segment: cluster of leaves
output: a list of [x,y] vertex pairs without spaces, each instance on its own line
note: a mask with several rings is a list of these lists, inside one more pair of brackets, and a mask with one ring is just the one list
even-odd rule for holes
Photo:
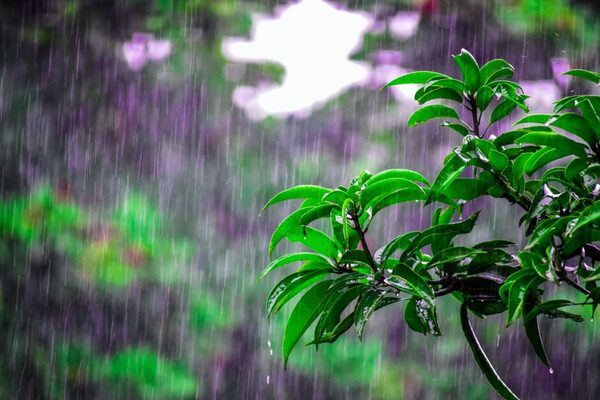
[[[489,128],[508,117],[517,107],[527,113],[526,96],[520,86],[511,80],[515,69],[504,60],[494,59],[480,67],[470,53],[464,50],[453,58],[463,75],[461,80],[432,71],[417,71],[402,76],[385,85],[419,84],[414,100],[424,105],[409,118],[408,125],[413,126],[435,119],[443,119],[442,126],[459,133],[463,138],[462,144],[452,150],[432,184],[418,172],[405,169],[393,169],[374,174],[364,171],[346,187],[328,188],[310,185],[297,186],[278,193],[264,207],[288,200],[303,200],[299,207],[283,220],[273,233],[269,247],[271,256],[283,238],[300,244],[314,251],[286,254],[270,262],[259,277],[279,268],[300,263],[299,269],[276,284],[267,299],[267,315],[275,314],[292,299],[301,294],[289,317],[283,339],[283,356],[286,364],[292,350],[311,326],[315,324],[312,346],[333,342],[353,326],[360,339],[368,319],[376,310],[403,300],[407,325],[413,330],[424,334],[441,335],[436,316],[436,298],[450,294],[459,301],[461,326],[477,363],[492,386],[504,399],[518,398],[499,377],[480,345],[469,319],[469,312],[484,319],[487,315],[507,313],[507,326],[520,319],[535,351],[543,363],[550,367],[538,329],[538,316],[545,315],[581,321],[581,316],[562,310],[571,306],[591,306],[594,310],[600,301],[599,272],[596,267],[600,257],[600,210],[598,177],[600,173],[600,97],[587,95],[566,97],[557,102],[552,114],[527,115],[507,131],[490,135]],[[519,225],[529,240],[521,250],[509,241],[494,240],[467,247],[454,245],[455,237],[471,233],[478,218],[478,212],[463,219],[463,204],[484,196],[501,198],[519,206],[523,214]],[[375,214],[390,206],[414,201],[438,205],[428,229],[403,233],[372,253],[365,236]],[[580,304],[564,299],[545,299],[543,286],[563,282],[586,297]],[[566,74],[599,84],[600,74],[582,70],[571,70]],[[322,225],[329,227],[324,231],[317,229],[314,223],[319,220]]]

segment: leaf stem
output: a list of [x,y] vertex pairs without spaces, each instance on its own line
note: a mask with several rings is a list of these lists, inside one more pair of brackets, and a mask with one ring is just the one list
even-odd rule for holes
[[582,293],[588,296],[592,293],[591,292],[580,285],[576,282],[571,279],[563,272],[563,273],[559,275],[560,280],[566,283],[570,286]]
[[377,265],[368,246],[365,236],[366,230],[364,232],[361,228],[358,215],[354,212],[350,212],[351,219],[354,224],[354,230],[358,233],[361,245],[366,256],[369,264],[373,272],[373,273],[377,273],[378,269],[377,270]]
[[478,114],[477,112],[478,108],[477,106],[476,99],[472,96],[474,95],[469,95],[467,99],[469,103],[470,107],[466,107],[471,111],[472,116],[473,126],[473,132],[475,136],[480,137],[480,118],[478,118]]

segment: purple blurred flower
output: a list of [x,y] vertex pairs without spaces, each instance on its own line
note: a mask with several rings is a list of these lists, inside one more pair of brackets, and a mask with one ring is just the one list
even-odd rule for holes
[[400,12],[395,15],[389,19],[388,24],[389,29],[391,34],[395,37],[402,40],[407,39],[412,36],[416,33],[421,16],[420,12],[414,11],[409,12]]
[[125,42],[122,47],[123,55],[128,65],[131,70],[137,71],[143,68],[147,61],[147,58],[145,44],[137,43],[133,42]]
[[124,57],[130,69],[134,71],[138,71],[142,69],[149,60],[156,61],[160,61],[168,57],[172,50],[172,45],[171,41],[167,39],[163,40],[155,40],[152,34],[139,32],[137,32],[132,35],[132,40],[127,42],[123,43],[122,48],[123,57]]
[[154,61],[159,61],[164,59],[170,55],[172,48],[172,44],[170,40],[153,40],[153,39],[147,42],[148,57]]
[[370,57],[376,65],[400,65],[402,62],[404,57],[402,52],[397,50],[378,50],[371,53]]

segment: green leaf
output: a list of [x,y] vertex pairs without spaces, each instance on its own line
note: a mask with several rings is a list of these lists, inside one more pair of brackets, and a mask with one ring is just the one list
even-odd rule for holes
[[308,290],[298,302],[291,314],[286,326],[283,339],[283,344],[284,366],[287,367],[287,363],[291,352],[301,337],[316,319],[322,311],[323,305],[327,299],[328,289],[332,282],[331,280],[318,283]]
[[428,303],[433,304],[435,296],[432,288],[422,277],[404,263],[400,263],[394,268],[393,275],[385,279],[385,283],[401,291],[414,295],[427,301]]
[[456,79],[448,77],[442,78],[435,78],[428,81],[426,86],[444,88],[448,88],[462,94],[465,90],[465,85],[460,81]]
[[588,121],[580,115],[575,113],[565,113],[558,116],[550,122],[550,125],[557,127],[578,136],[589,144],[592,145],[598,142],[598,138],[594,134],[593,130]]
[[543,343],[541,339],[537,318],[533,318],[528,321],[524,322],[524,327],[528,338],[535,352],[539,358],[546,366],[550,367],[549,361],[545,351]]
[[471,93],[475,93],[479,89],[481,80],[480,72],[479,67],[476,61],[472,55],[466,50],[462,49],[460,55],[454,55],[453,58],[456,63],[460,68],[465,86]]
[[429,101],[436,100],[449,100],[457,102],[462,104],[462,98],[461,94],[452,89],[443,87],[430,87],[429,90],[424,91],[418,98],[415,98],[419,104],[423,104]]
[[289,234],[287,238],[290,241],[300,243],[325,256],[336,260],[341,254],[338,248],[331,238],[330,238],[322,232],[309,227],[304,227],[299,230]]
[[554,116],[549,114],[529,114],[531,115],[527,115],[513,124],[513,126],[529,123],[532,124],[545,124],[549,122]]
[[440,336],[441,332],[438,325],[435,308],[425,301],[421,299],[413,297],[406,304],[404,317],[409,328],[416,332],[425,334],[429,333],[435,336]]
[[600,82],[600,74],[591,71],[580,69],[572,69],[562,74],[564,75],[568,75],[584,79],[593,82],[593,83],[598,85]]
[[368,259],[364,250],[353,250],[345,252],[338,263],[342,264],[358,264],[366,266],[370,268],[371,267]]
[[442,78],[447,76],[438,72],[428,71],[416,71],[401,76],[392,80],[383,87],[384,88],[397,85],[410,84],[424,84],[428,81],[433,78]]
[[546,314],[563,307],[577,305],[571,301],[567,300],[558,299],[556,300],[551,300],[540,304],[536,306],[530,311],[525,315],[525,323],[529,322],[535,319],[538,315],[542,314]]
[[566,240],[563,248],[561,254],[565,257],[571,256],[585,244],[600,241],[600,229],[584,229],[573,233],[565,238]]
[[411,243],[403,253],[401,259],[405,259],[409,256],[416,250],[420,249],[428,245],[432,245],[439,241],[448,242],[457,235],[471,232],[479,214],[478,211],[468,218],[462,221],[456,223],[442,224],[428,228],[420,233]]
[[507,327],[509,326],[521,315],[527,294],[533,289],[545,281],[545,279],[540,277],[536,273],[532,274],[528,274],[521,276],[514,281],[510,286],[507,305]]
[[352,327],[354,323],[354,311],[347,316],[330,331],[324,332],[319,340],[315,339],[306,345],[317,345],[323,343],[331,343],[335,342],[338,338]]
[[285,238],[292,242],[298,242],[330,258],[335,259],[339,256],[339,250],[333,241],[326,235],[322,232],[317,230],[300,224],[301,217],[308,211],[305,207],[295,211],[285,218],[279,226],[275,230],[272,235],[269,246],[269,254],[272,255],[276,247],[281,240]]
[[496,106],[493,110],[490,117],[489,126],[509,115],[517,106],[515,103],[507,99],[505,99]]
[[412,231],[401,235],[395,238],[386,245],[383,249],[381,253],[381,262],[384,263],[395,251],[400,250],[405,250],[414,238],[416,236],[421,232],[418,231]]
[[342,218],[340,209],[332,209],[330,217],[330,222],[332,227],[333,235],[335,242],[339,244],[341,248],[352,250],[356,248],[360,240],[360,239],[356,231],[351,229],[348,233],[347,241],[344,235],[343,227],[344,223],[344,218]]
[[423,201],[426,197],[426,193],[422,188],[414,189],[406,188],[408,189],[401,189],[385,196],[378,197],[364,207],[366,214],[372,218],[380,211],[389,206],[404,202]]
[[457,123],[451,123],[447,121],[443,121],[441,125],[442,127],[446,127],[453,130],[457,132],[462,136],[466,136],[470,133],[469,132],[468,128],[461,124]]
[[525,172],[530,175],[541,168],[554,161],[567,156],[564,151],[549,147],[545,147],[537,151],[527,158],[524,167]]
[[468,201],[473,200],[486,194],[491,183],[479,179],[467,178],[457,178],[450,183],[444,191],[446,195],[454,199],[460,199]]
[[477,91],[476,102],[478,108],[482,111],[484,111],[489,105],[493,99],[495,94],[493,90],[487,86],[483,86]]
[[564,154],[572,154],[583,158],[587,157],[586,148],[584,145],[559,134],[552,132],[531,132],[515,140],[517,144],[524,144],[522,143],[532,144],[554,148],[560,151]]
[[354,321],[358,338],[362,340],[363,331],[366,323],[376,308],[379,303],[386,294],[387,293],[376,289],[371,289],[367,291],[357,304],[355,308],[355,319]]
[[294,273],[289,275],[276,284],[271,291],[267,299],[266,306],[266,310],[268,318],[273,313],[277,313],[281,308],[284,305],[304,289],[316,282],[322,279],[326,275],[332,272],[332,270],[307,270]]
[[482,348],[476,336],[472,326],[468,318],[468,310],[466,305],[464,302],[461,308],[461,327],[477,363],[486,378],[491,385],[502,398],[509,400],[520,400],[501,379],[493,367]]
[[338,283],[337,279],[330,289],[328,300],[324,306],[322,314],[315,328],[314,342],[317,346],[321,341],[324,335],[328,332],[333,332],[340,322],[342,313],[353,300],[370,288],[366,285],[348,283],[347,280]]
[[301,217],[312,208],[300,208],[290,214],[277,226],[272,235],[270,240],[269,247],[269,253],[271,256],[278,243],[289,235],[296,231],[304,229],[300,222]]
[[[335,341],[353,325],[355,312],[352,312],[331,331],[324,334],[321,340],[317,343],[314,341],[308,344],[331,343]],[[386,306],[397,302],[400,299],[396,297],[384,297],[378,304],[375,311]]]
[[517,279],[524,277],[528,277],[535,276],[536,272],[532,269],[520,269],[508,276],[498,291],[498,294],[502,300],[507,304],[509,300],[509,292],[512,285]]
[[451,263],[459,262],[469,257],[479,254],[485,254],[485,252],[480,250],[475,249],[466,247],[451,247],[440,251],[430,260],[426,268],[428,269]]
[[342,223],[343,243],[345,248],[348,247],[351,229],[349,222],[348,216],[351,208],[354,208],[354,203],[352,199],[348,198],[344,202],[342,206],[341,213]]
[[514,72],[514,67],[503,59],[494,59],[489,61],[481,67],[480,71],[481,81],[484,84],[497,79],[504,78],[511,78]]
[[329,262],[315,261],[307,261],[302,264],[297,270],[297,272],[312,270],[327,270],[331,272],[332,271],[332,267],[330,263]]
[[517,253],[517,256],[523,268],[529,268],[535,270],[541,278],[555,282],[557,281],[556,272],[555,274],[554,269],[551,263],[543,260],[541,257],[536,254],[529,252],[522,252]]
[[565,178],[571,181],[581,177],[581,173],[588,167],[589,163],[587,159],[576,158],[570,162],[565,170]]
[[551,240],[553,236],[562,233],[567,225],[573,218],[572,216],[568,216],[564,217],[547,219],[538,224],[530,237],[526,248],[530,249],[536,246],[544,248],[551,244]]
[[345,190],[340,190],[340,188],[338,188],[328,193],[322,197],[321,202],[325,203],[329,203],[341,207],[343,203],[348,197],[348,195]]
[[580,96],[577,95],[573,96],[568,96],[561,99],[555,102],[555,106],[553,110],[554,113],[557,113],[565,109],[571,108],[575,107],[575,103],[579,100],[580,100],[585,96]]
[[582,112],[583,116],[587,121],[591,127],[594,132],[596,136],[597,141],[600,141],[600,118],[597,112],[597,108],[593,105],[589,99],[586,99],[580,102],[577,101],[576,104]]
[[417,182],[421,182],[429,186],[430,185],[429,181],[425,178],[418,172],[406,169],[388,169],[390,170],[385,170],[372,176],[366,183],[365,186],[368,187],[378,182],[389,179],[406,179]]
[[512,144],[514,144],[517,139],[521,137],[530,132],[529,128],[525,129],[521,129],[513,131],[506,132],[502,134],[492,142],[498,148]]
[[516,243],[513,242],[504,240],[492,240],[490,241],[482,242],[475,245],[474,248],[479,249],[490,250],[498,248],[504,248],[512,246]]
[[600,287],[595,287],[594,290],[593,288],[585,301],[592,300],[592,318],[594,317],[596,309],[600,303]]
[[589,224],[593,223],[599,219],[600,219],[600,201],[595,201],[593,204],[585,208],[577,219],[577,221],[575,225],[571,231],[571,235],[577,231],[583,227]]
[[337,206],[333,204],[323,204],[325,205],[315,206],[310,208],[300,217],[299,222],[300,225],[307,225],[312,222],[321,218],[329,217],[332,209]]
[[497,151],[498,150],[491,149],[488,154],[488,157],[490,164],[495,170],[500,172],[507,168],[509,164],[509,160],[507,156],[501,152]]
[[444,192],[447,187],[457,178],[461,175],[466,166],[464,161],[454,153],[453,153],[442,168],[438,174],[425,201],[425,206],[433,201],[434,201],[439,193]]
[[425,193],[421,187],[412,181],[404,178],[391,178],[389,179],[379,180],[373,184],[369,185],[359,193],[360,204],[364,207],[375,199],[379,197],[391,194],[403,189],[413,189]]
[[264,276],[273,270],[288,264],[300,261],[312,261],[329,263],[328,259],[318,254],[305,252],[301,252],[299,253],[294,253],[285,255],[269,263],[265,269],[259,274],[258,280],[262,279]]
[[268,201],[259,214],[259,215],[263,213],[266,209],[272,205],[286,200],[305,199],[313,198],[317,199],[321,199],[323,196],[331,191],[331,189],[325,188],[319,186],[311,185],[302,185],[287,189],[277,194],[272,198]]
[[497,248],[493,249],[488,249],[482,254],[476,254],[468,265],[467,272],[470,275],[481,274],[479,273],[487,272],[493,269],[496,269],[503,264],[513,262],[512,258],[509,254],[502,250]]
[[412,114],[408,121],[408,126],[413,127],[424,123],[432,119],[439,118],[447,118],[460,119],[458,113],[452,108],[448,106],[440,104],[436,104],[422,107]]

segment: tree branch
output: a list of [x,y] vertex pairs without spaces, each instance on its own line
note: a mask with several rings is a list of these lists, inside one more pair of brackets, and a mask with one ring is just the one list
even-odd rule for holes
[[365,231],[363,231],[360,225],[359,218],[355,212],[350,212],[351,219],[354,224],[354,230],[358,233],[361,245],[366,256],[369,264],[373,272],[373,273],[377,273],[377,265],[371,253],[366,240],[365,235]]

